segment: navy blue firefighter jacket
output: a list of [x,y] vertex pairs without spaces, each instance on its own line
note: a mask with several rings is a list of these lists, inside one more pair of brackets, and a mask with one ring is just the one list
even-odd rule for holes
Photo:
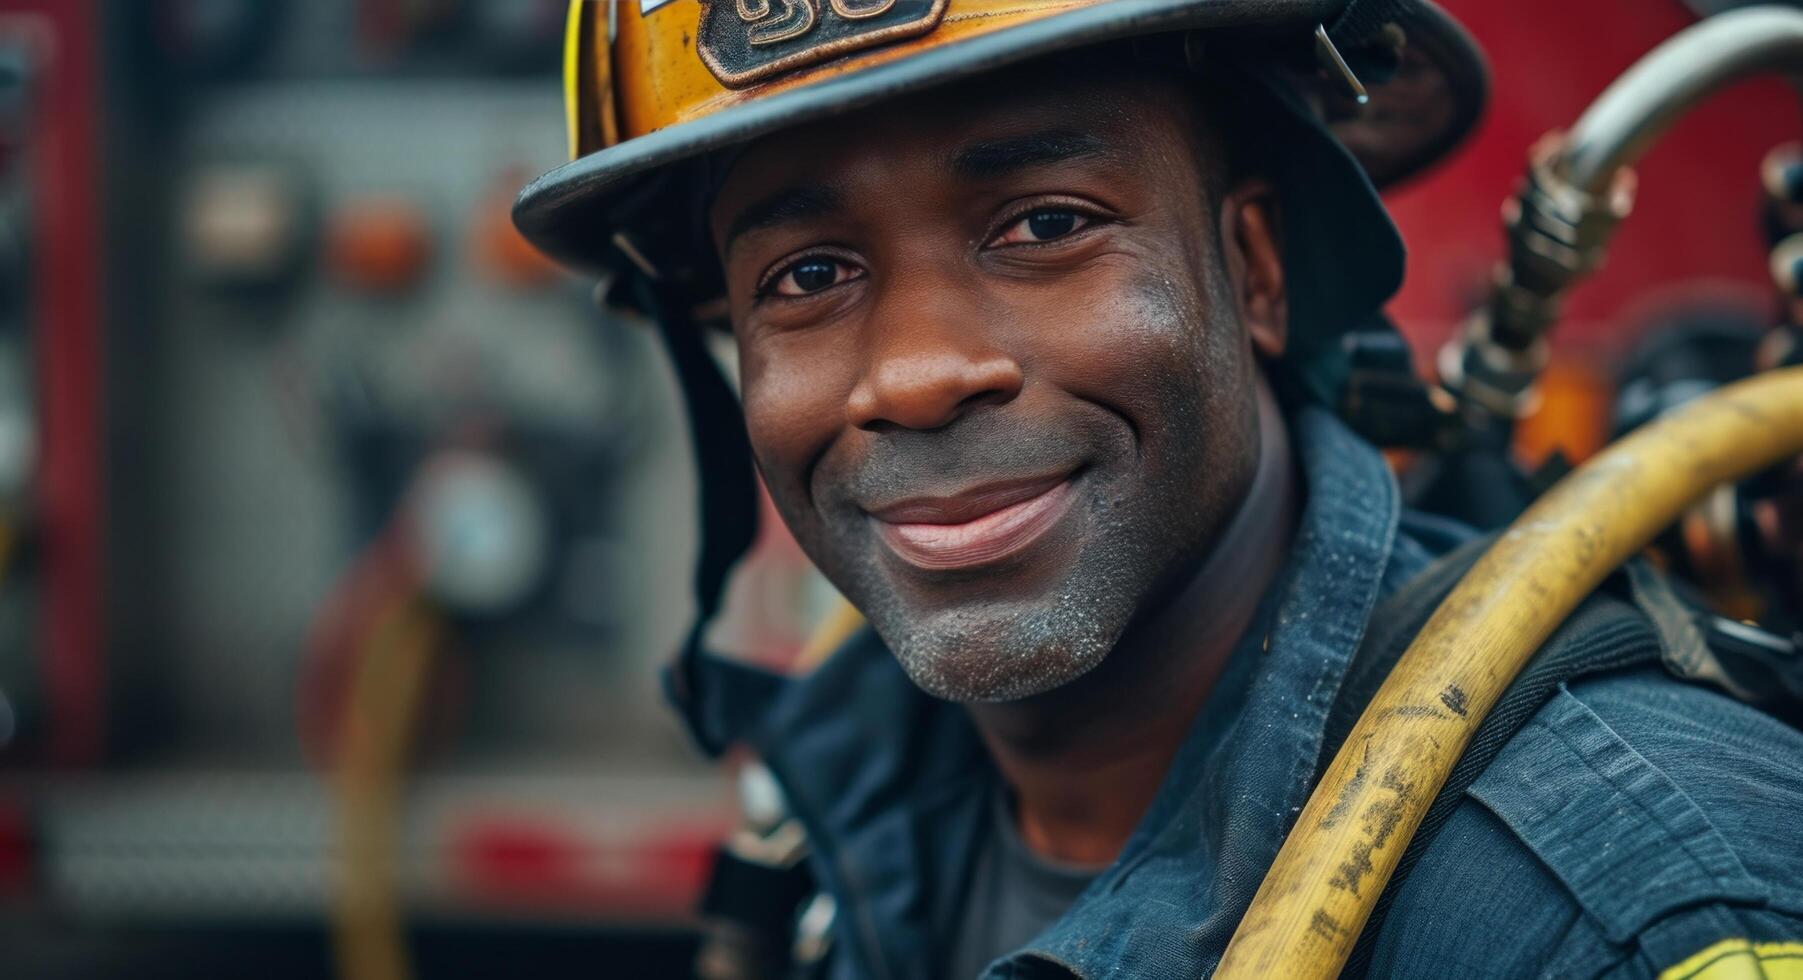
[[[1571,683],[1516,734],[1467,794],[1399,891],[1374,948],[1369,975],[1385,977],[1803,977],[1803,734],[1712,690],[1674,680],[1655,667]],[[989,966],[985,978],[1193,978],[1211,973],[1312,786],[1328,711],[1375,605],[1469,532],[1401,507],[1397,485],[1380,455],[1326,411],[1303,406],[1289,419],[1308,494],[1292,553],[1191,729],[1150,808],[1118,857],[1063,916],[1027,946]],[[782,678],[705,654],[690,663],[679,706],[704,745],[746,744],[770,766],[811,838],[813,873],[837,904],[830,975],[885,980],[937,980],[990,812],[998,777],[962,708],[921,693],[867,629],[806,678]]]

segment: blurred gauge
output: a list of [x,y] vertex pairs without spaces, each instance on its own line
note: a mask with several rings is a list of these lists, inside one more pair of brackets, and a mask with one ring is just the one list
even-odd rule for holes
[[549,519],[534,487],[515,467],[494,457],[467,451],[444,452],[425,464],[410,500],[412,523],[428,588],[438,600],[459,613],[496,616],[521,604],[541,581],[550,543]]
[[201,171],[190,183],[179,217],[185,263],[202,284],[226,291],[270,292],[292,282],[304,261],[311,234],[304,183],[290,169],[274,164],[221,164]]
[[410,199],[397,196],[365,196],[346,200],[334,206],[327,219],[326,254],[328,267],[336,281],[355,290],[374,293],[399,293],[415,287],[424,279],[434,249],[430,223],[424,208]]

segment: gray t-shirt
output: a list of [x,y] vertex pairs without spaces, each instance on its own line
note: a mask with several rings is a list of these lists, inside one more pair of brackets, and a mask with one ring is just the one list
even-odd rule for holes
[[1033,854],[1018,834],[1009,802],[999,792],[992,810],[991,829],[981,847],[949,961],[951,980],[974,980],[995,959],[1018,950],[1063,915],[1103,867],[1068,864]]

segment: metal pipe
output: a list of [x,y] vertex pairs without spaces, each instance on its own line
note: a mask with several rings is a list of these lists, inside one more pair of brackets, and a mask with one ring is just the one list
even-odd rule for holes
[[1547,359],[1546,337],[1558,319],[1564,293],[1600,266],[1606,246],[1633,203],[1632,166],[1674,122],[1708,96],[1730,84],[1756,74],[1777,71],[1803,80],[1803,10],[1765,5],[1720,14],[1677,34],[1650,52],[1606,89],[1567,134],[1551,134],[1537,146],[1524,186],[1506,210],[1510,255],[1498,268],[1490,299],[1439,354],[1440,382],[1472,412],[1490,418],[1512,421],[1535,408],[1534,387]]
[[1803,11],[1789,6],[1756,6],[1719,14],[1663,42],[1614,81],[1590,106],[1571,129],[1557,168],[1574,188],[1597,197],[1607,193],[1617,171],[1635,163],[1670,126],[1708,96],[1737,81],[1760,73],[1779,72],[1803,77]]
[[[1720,389],[1652,422],[1603,451],[1544,495],[1505,532],[1439,607],[1374,696],[1308,801],[1235,933],[1214,976],[1218,978],[1329,978],[1338,974],[1417,826],[1486,715],[1539,646],[1602,580],[1707,491],[1803,453],[1803,366],[1772,371]],[[1449,697],[1465,710],[1443,710]]]

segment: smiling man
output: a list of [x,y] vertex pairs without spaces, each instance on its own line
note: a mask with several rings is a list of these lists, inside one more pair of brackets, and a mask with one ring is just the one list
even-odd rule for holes
[[1176,68],[1135,65],[1123,49],[1028,66],[973,84],[904,100],[882,112],[813,126],[755,143],[733,162],[711,208],[739,350],[746,422],[761,473],[797,541],[861,611],[916,685],[966,706],[1013,792],[1014,810],[1027,843],[1053,859],[1099,866],[1118,854],[1279,563],[1296,517],[1294,465],[1281,421],[1257,365],[1280,357],[1284,343],[1284,291],[1268,183],[1230,178],[1216,129]]
[[[745,415],[757,460],[784,519],[810,556],[867,616],[912,678],[933,695],[969,703],[1014,702],[1068,685],[1104,661],[1136,618],[1148,626],[1196,568],[1245,496],[1259,457],[1256,352],[1273,360],[1283,351],[1283,286],[1266,183],[1246,180],[1227,192],[1224,154],[1181,72],[1091,59],[1082,72],[1053,61],[758,142],[734,161],[711,208],[741,360]],[[1268,553],[1280,552],[1289,512],[1258,513]],[[1144,665],[1160,670],[1196,660],[1158,652]],[[1162,643],[1194,643],[1165,629]],[[1256,579],[1239,599],[1257,601]]]
[[[809,676],[782,678],[706,653],[695,630],[670,689],[704,747],[750,746],[770,765],[811,842],[810,869],[834,904],[833,975],[885,977],[1195,977],[1211,972],[1321,768],[1366,633],[1395,632],[1391,608],[1465,532],[1405,508],[1383,459],[1328,411],[1344,370],[1343,335],[1368,328],[1400,281],[1402,249],[1372,186],[1431,162],[1468,128],[1482,99],[1482,73],[1468,40],[1432,6],[1417,2],[804,0],[576,6],[570,51],[575,162],[528,187],[515,214],[527,236],[569,264],[612,273],[612,296],[655,317],[685,386],[703,477],[705,539],[697,592],[704,621],[750,534],[753,463],[799,544],[870,623]],[[1803,798],[1803,738],[1752,710],[1640,669],[1558,690],[1462,795],[1368,934],[1355,965],[1379,975],[1655,974],[1725,942],[1738,964],[1784,963],[1803,911],[1803,852],[1774,841]],[[730,329],[738,351],[738,398],[717,374],[700,336],[714,325]]]

